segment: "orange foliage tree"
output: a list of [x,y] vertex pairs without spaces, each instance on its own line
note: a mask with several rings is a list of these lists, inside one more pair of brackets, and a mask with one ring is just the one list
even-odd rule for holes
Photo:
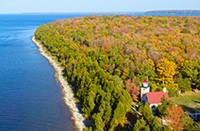
[[165,119],[166,119],[168,124],[175,130],[173,131],[181,131],[183,127],[182,124],[182,118],[184,114],[184,113],[183,109],[179,106],[172,106],[172,107],[167,109],[166,111],[166,115]]
[[129,79],[125,81],[125,84],[126,88],[130,94],[133,100],[133,101],[138,102],[138,95],[140,94],[140,90],[138,86],[136,84],[134,78],[130,79]]

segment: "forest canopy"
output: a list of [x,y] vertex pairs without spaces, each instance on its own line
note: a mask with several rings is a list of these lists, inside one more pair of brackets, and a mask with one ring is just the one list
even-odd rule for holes
[[58,62],[63,68],[64,76],[71,85],[84,116],[89,120],[89,129],[106,130],[111,130],[125,128],[128,121],[127,114],[131,111],[131,102],[138,102],[139,89],[142,80],[147,78],[150,81],[151,91],[159,91],[166,86],[170,96],[175,96],[179,90],[186,91],[193,89],[200,89],[200,17],[153,17],[131,16],[90,16],[86,17],[59,20],[40,26],[35,33],[35,37]]

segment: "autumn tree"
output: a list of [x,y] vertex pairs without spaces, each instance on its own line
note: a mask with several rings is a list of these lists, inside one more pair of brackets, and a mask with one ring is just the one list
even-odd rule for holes
[[135,79],[133,78],[131,79],[129,79],[125,81],[125,84],[126,88],[130,94],[133,100],[133,101],[138,102],[139,97],[138,99],[138,97],[140,93],[140,90],[138,85],[135,84],[137,84]]
[[167,60],[168,59],[161,59],[157,65],[156,64],[156,69],[158,73],[159,77],[158,75],[158,79],[161,83],[161,84],[163,87],[167,85],[168,84],[174,83],[173,77],[176,73],[176,67],[177,67],[175,63]]
[[[150,17],[120,16],[86,16],[88,17],[75,18],[55,21],[41,26],[36,30],[35,35],[36,40],[41,43],[45,51],[55,59],[59,63],[63,70],[63,75],[72,87],[78,104],[83,114],[90,122],[88,129],[95,130],[115,130],[120,129],[125,130],[127,123],[127,114],[130,110],[131,101],[138,102],[139,86],[137,80],[141,80],[147,76],[151,82],[152,91],[160,91],[165,86],[171,96],[177,93],[178,86],[183,90],[191,90],[191,88],[200,88],[200,59],[199,51],[200,47],[199,22],[199,17]],[[145,107],[143,120],[146,122],[144,130],[159,130],[160,126],[157,118],[153,116],[148,106]],[[171,103],[164,102],[163,106],[158,107],[161,116]],[[168,127],[163,130],[169,130],[172,128]],[[184,33],[184,30],[190,31]],[[141,121],[137,123],[145,123]]]
[[182,120],[182,116],[183,118],[184,113],[183,109],[179,106],[172,106],[172,107],[167,109],[166,112],[166,116],[165,118],[167,122],[174,130],[175,131],[181,131],[183,127]]
[[174,80],[173,78],[176,73],[176,71],[177,65],[173,62],[169,61],[166,59],[161,59],[157,65],[156,64],[156,69],[158,73],[158,81],[161,83],[162,87],[166,87],[170,93],[178,90],[178,84],[176,84],[175,85]]

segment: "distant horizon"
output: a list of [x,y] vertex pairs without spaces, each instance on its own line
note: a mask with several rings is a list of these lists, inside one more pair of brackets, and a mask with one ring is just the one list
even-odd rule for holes
[[19,15],[22,14],[94,14],[92,13],[96,14],[100,14],[103,13],[108,14],[112,13],[115,14],[119,13],[123,14],[130,13],[141,13],[156,12],[165,12],[170,11],[174,12],[172,11],[185,12],[191,12],[189,11],[195,12],[193,11],[198,12],[200,12],[200,9],[196,10],[197,9],[191,9],[193,10],[189,9],[180,10],[174,9],[170,9],[166,10],[156,10],[140,11],[120,11],[116,12],[118,11],[102,12],[104,11],[100,12],[94,12],[96,11],[92,12],[87,11],[89,12],[74,12],[76,11],[72,12],[26,12],[10,13],[2,13],[0,12],[1,15],[5,15],[3,14],[7,15],[12,14],[10,15],[15,14],[17,15],[18,13]]

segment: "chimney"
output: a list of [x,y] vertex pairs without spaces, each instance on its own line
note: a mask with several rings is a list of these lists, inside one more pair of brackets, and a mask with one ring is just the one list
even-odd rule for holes
[[163,90],[164,93],[168,92],[167,91],[166,87],[164,87]]

